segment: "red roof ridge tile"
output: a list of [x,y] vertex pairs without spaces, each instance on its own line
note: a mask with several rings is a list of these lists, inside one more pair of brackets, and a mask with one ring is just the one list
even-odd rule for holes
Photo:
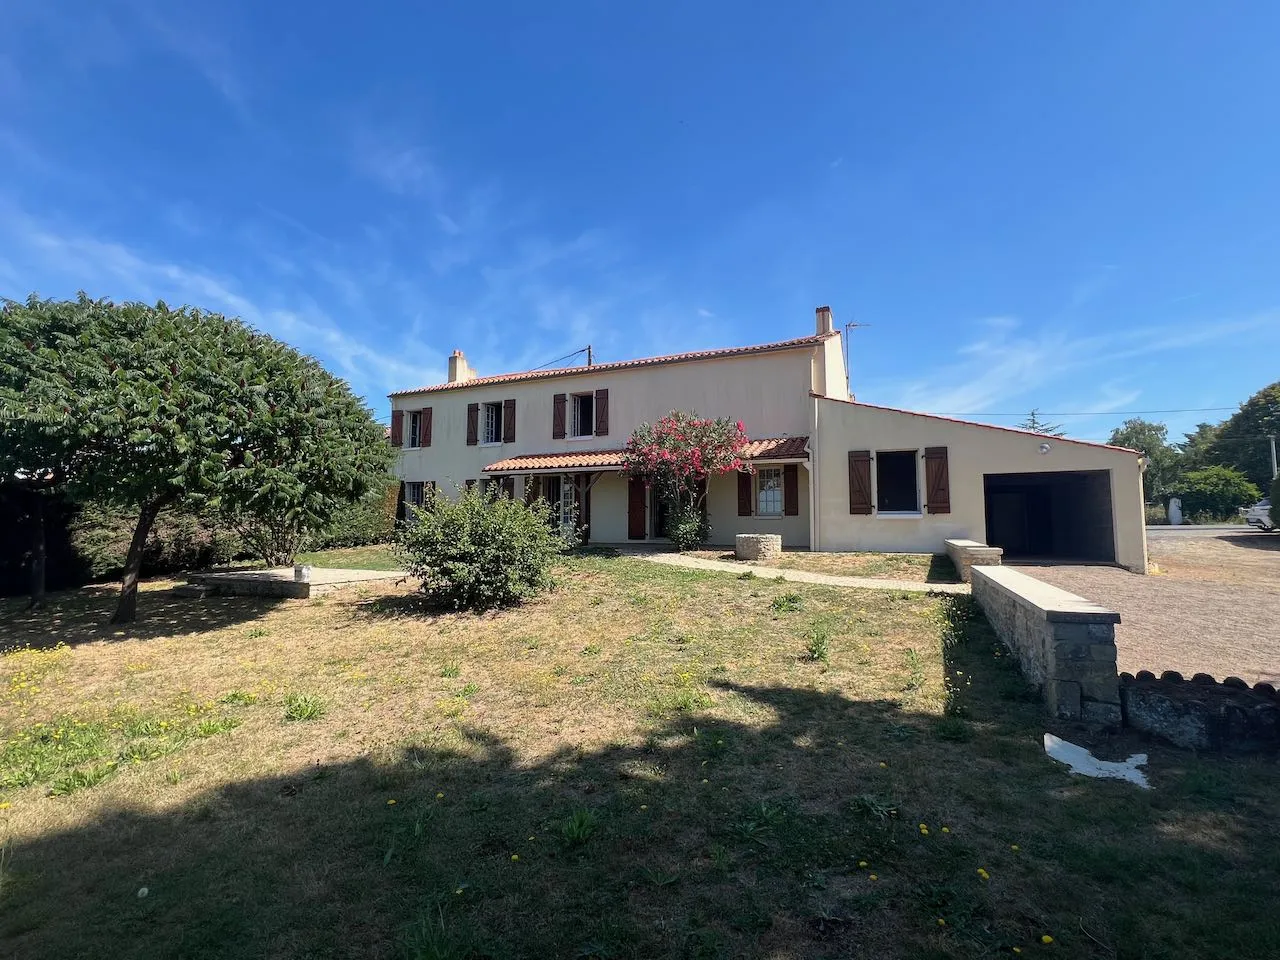
[[521,381],[580,375],[646,366],[714,359],[814,346],[838,335],[838,331],[761,344],[696,351],[596,364],[589,367],[572,367],[514,372],[474,378],[458,382],[449,382],[390,392],[389,396],[394,397]]
[[1133,449],[1095,441],[1080,440],[1066,437],[1060,437],[1039,433],[1021,428],[985,423],[937,414],[933,414],[893,407],[856,400],[846,400],[826,396],[810,391],[810,396],[814,398],[914,416],[944,421],[952,423],[1043,438],[1047,440],[1096,447],[1134,454],[1140,456],[1141,452]]

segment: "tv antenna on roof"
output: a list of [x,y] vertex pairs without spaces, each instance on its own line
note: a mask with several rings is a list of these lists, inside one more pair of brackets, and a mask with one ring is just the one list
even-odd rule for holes
[[851,387],[849,348],[849,334],[853,329],[867,327],[871,326],[871,324],[859,323],[855,321],[849,321],[844,324],[843,348],[846,373],[846,389],[850,396],[853,397],[853,392]]

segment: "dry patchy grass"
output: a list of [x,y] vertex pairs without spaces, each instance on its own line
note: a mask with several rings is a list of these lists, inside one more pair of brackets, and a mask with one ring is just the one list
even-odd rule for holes
[[[776,560],[759,563],[743,562],[744,567],[761,566],[798,570],[831,575],[937,583],[958,583],[959,579],[952,563],[946,556],[931,554],[860,552],[814,552],[797,550],[785,552]],[[710,559],[736,561],[733,551],[720,550],[689,551],[690,555]]]
[[[156,583],[140,599],[145,624],[124,633],[101,627],[112,598],[93,590],[60,595],[45,615],[0,608],[0,631],[22,649],[0,659],[6,854],[0,876],[0,939],[11,956],[536,957],[966,957],[1033,953],[1047,934],[1063,956],[1270,957],[1277,935],[1276,768],[1264,762],[1202,760],[1151,748],[1155,791],[1142,794],[1126,784],[1073,779],[1041,755],[1042,711],[965,598],[826,588],[680,570],[628,559],[574,558],[553,595],[521,609],[483,615],[431,615],[386,584],[305,601],[174,600]],[[1101,743],[1110,756],[1135,744]]]

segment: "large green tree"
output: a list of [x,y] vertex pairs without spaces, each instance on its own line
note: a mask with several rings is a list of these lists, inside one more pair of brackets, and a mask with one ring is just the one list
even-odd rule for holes
[[1272,478],[1269,436],[1280,436],[1280,380],[1254,394],[1236,413],[1223,423],[1217,436],[1210,447],[1210,462],[1231,467],[1241,472],[1253,483],[1264,489],[1269,488]]
[[49,450],[60,453],[71,493],[133,508],[138,516],[127,557],[115,622],[128,622],[136,617],[138,576],[147,535],[161,509],[180,504],[206,506],[301,534],[324,527],[336,509],[360,497],[385,474],[393,454],[365,404],[316,361],[234,319],[194,309],[90,299],[83,294],[73,302],[30,299],[25,303],[5,302],[0,327],[0,439],[20,438],[23,464],[4,464],[18,474],[45,469]]
[[1202,423],[1198,424],[1194,432],[1184,434],[1184,439],[1178,446],[1182,454],[1181,466],[1184,471],[1197,470],[1213,464],[1210,458],[1212,451],[1212,445],[1217,438],[1221,429],[1221,424]]
[[1167,440],[1167,425],[1138,418],[1130,418],[1113,431],[1108,441],[1110,444],[1140,451],[1147,460],[1144,481],[1146,493],[1152,500],[1163,502],[1178,478],[1180,471],[1180,453]]
[[1021,429],[1056,437],[1065,437],[1066,433],[1061,424],[1052,423],[1043,419],[1039,412],[1038,408],[1033,408],[1029,413],[1027,418],[1015,425],[1016,429]]

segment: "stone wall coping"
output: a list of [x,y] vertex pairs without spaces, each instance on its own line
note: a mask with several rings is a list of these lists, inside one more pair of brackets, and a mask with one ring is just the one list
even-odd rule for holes
[[979,548],[985,551],[1003,552],[1001,547],[992,547],[984,543],[969,539],[947,539],[943,542],[946,546],[950,546],[958,548],[969,549]]
[[1096,603],[1036,579],[1019,571],[1003,566],[975,565],[970,572],[973,578],[981,577],[996,587],[1014,595],[1043,613],[1047,621],[1053,622],[1117,624],[1121,622],[1120,615]]

